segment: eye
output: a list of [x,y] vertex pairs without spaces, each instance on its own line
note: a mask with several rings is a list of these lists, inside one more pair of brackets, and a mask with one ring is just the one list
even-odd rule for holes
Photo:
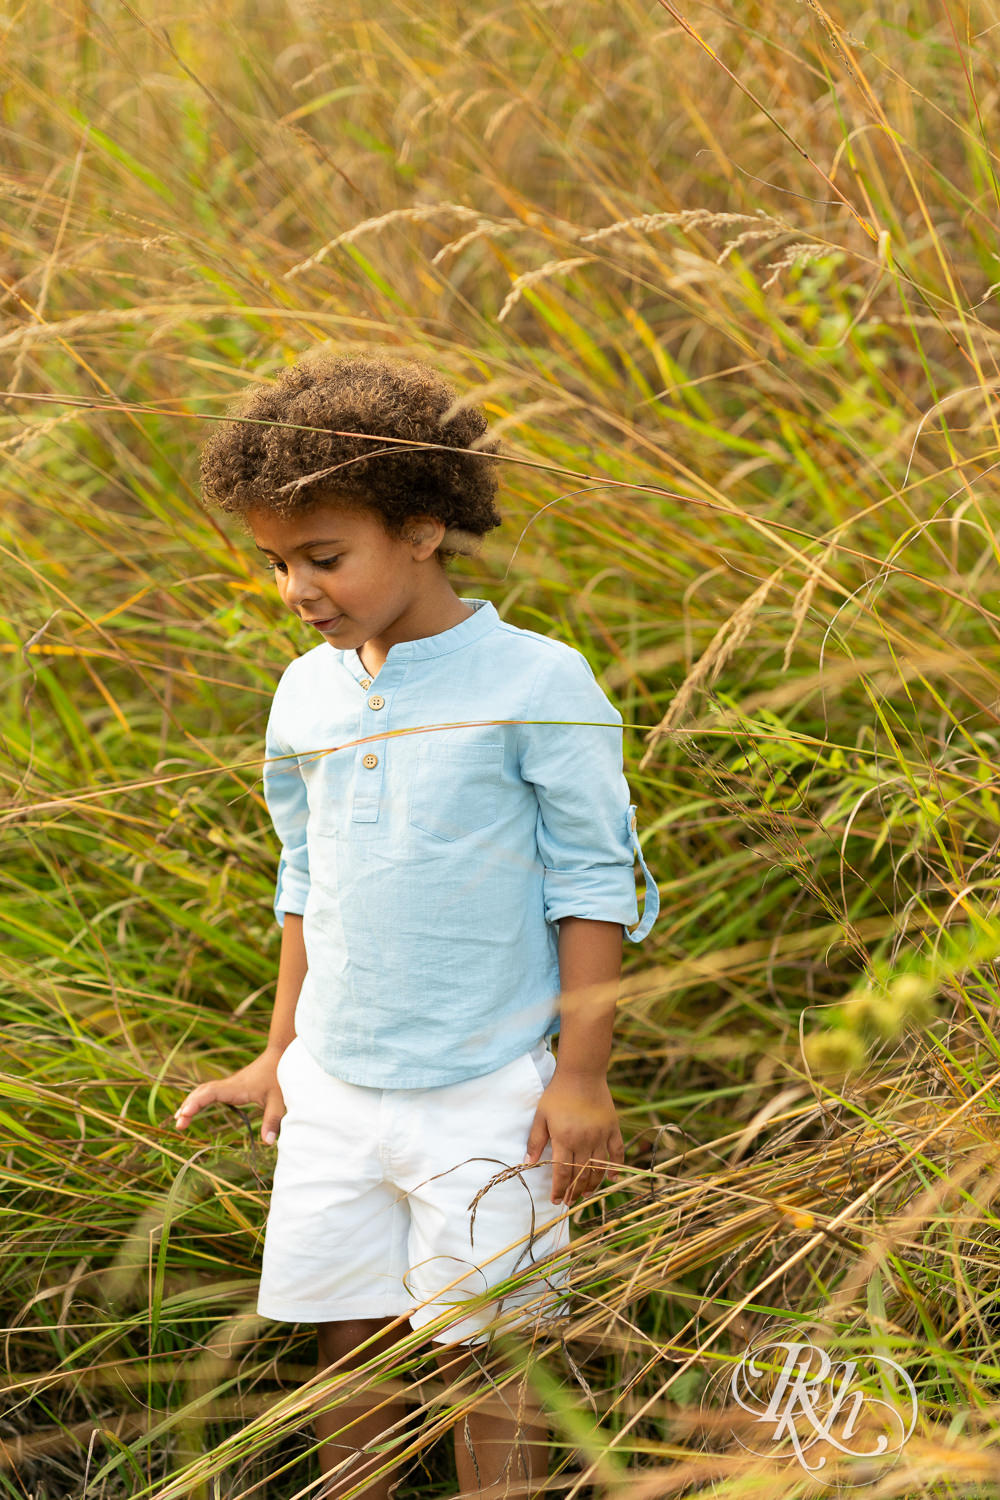
[[340,559],[340,554],[333,557],[322,559],[313,559],[313,565],[317,567],[326,568],[334,566]]
[[278,563],[267,561],[261,565],[264,569],[273,573],[277,571],[284,572],[286,566],[282,563]]

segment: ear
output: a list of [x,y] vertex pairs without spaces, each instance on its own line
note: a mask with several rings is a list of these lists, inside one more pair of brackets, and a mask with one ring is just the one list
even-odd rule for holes
[[408,518],[403,538],[410,544],[413,557],[417,561],[424,561],[430,558],[438,548],[444,536],[446,528],[443,522],[436,518],[428,515],[419,515]]

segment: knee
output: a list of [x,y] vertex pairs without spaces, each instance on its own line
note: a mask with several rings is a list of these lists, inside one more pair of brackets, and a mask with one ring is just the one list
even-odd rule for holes
[[469,1375],[476,1376],[482,1371],[485,1363],[485,1349],[483,1345],[428,1341],[427,1347],[431,1350],[439,1375],[447,1386],[453,1383],[464,1382]]
[[[391,1346],[408,1331],[407,1326],[398,1324],[396,1318],[365,1318],[325,1322],[317,1325],[317,1339],[319,1362],[323,1368],[343,1361],[345,1369],[365,1363]],[[397,1325],[387,1332],[382,1332],[391,1323]]]

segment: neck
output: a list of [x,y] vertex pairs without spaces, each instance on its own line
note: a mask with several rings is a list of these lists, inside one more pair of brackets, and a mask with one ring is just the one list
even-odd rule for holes
[[442,577],[443,590],[435,592],[433,597],[423,601],[400,628],[369,639],[356,650],[367,675],[374,676],[382,667],[392,646],[407,640],[421,639],[439,634],[469,618],[475,611],[458,597],[448,580]]

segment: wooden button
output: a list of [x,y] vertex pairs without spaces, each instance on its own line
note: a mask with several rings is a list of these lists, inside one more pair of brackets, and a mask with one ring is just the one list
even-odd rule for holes
[[374,710],[379,710],[384,707],[385,701],[382,696],[375,694],[368,698],[368,706]]
[[372,753],[367,753],[362,759],[362,763],[365,768],[371,769],[376,767],[378,763],[378,756]]
[[360,684],[364,690],[371,686],[371,678],[364,678],[360,680]]

